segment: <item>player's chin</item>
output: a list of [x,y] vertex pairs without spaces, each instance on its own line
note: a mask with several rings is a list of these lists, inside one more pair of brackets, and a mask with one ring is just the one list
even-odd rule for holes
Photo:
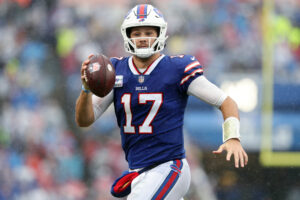
[[150,45],[147,43],[148,44],[145,43],[141,43],[143,44],[138,44],[136,47],[139,49],[144,49],[149,48]]

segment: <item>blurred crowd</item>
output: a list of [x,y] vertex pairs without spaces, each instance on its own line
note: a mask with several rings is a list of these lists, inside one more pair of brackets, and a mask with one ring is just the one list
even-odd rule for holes
[[[81,200],[86,199],[105,200],[112,199],[109,192],[112,183],[127,167],[121,147],[119,135],[112,108],[108,110],[105,117],[90,128],[79,129],[74,122],[74,105],[81,88],[80,71],[81,62],[90,54],[102,53],[108,56],[124,56],[123,43],[120,32],[120,26],[127,11],[139,1],[127,1],[115,0],[111,1],[95,0],[76,1],[64,0],[0,0],[0,167],[0,200],[14,199],[29,200]],[[261,54],[262,34],[261,22],[262,0],[164,0],[162,1],[147,1],[160,8],[168,22],[168,31],[169,37],[165,54],[193,54],[203,63],[207,76],[213,77],[223,73],[243,72],[261,74]],[[275,74],[281,74],[275,80],[299,83],[300,77],[300,0],[275,0],[275,13],[272,19],[272,25],[275,31],[272,38],[275,42],[274,51]],[[201,167],[201,162],[197,150],[192,150],[188,154],[194,173],[192,189],[187,199],[246,199],[242,194],[234,192],[236,196],[232,197],[226,189],[217,190],[215,186],[234,182],[234,178],[229,174],[231,181],[217,178],[209,184],[210,180]],[[260,195],[254,199],[263,199],[265,195]]]

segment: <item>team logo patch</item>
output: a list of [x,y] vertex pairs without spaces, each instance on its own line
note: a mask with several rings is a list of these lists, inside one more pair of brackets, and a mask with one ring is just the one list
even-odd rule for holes
[[123,75],[117,75],[115,79],[115,83],[114,87],[122,87],[123,85]]
[[145,76],[139,76],[138,79],[139,84],[140,83],[144,83],[145,78],[143,77]]

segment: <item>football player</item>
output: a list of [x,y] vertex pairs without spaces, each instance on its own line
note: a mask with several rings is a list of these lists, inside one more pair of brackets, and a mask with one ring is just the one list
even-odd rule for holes
[[183,199],[189,188],[191,176],[189,166],[185,156],[183,136],[183,121],[185,108],[190,94],[220,109],[224,117],[223,130],[223,144],[213,154],[219,154],[227,150],[226,160],[229,161],[233,154],[235,167],[244,167],[248,161],[247,154],[241,146],[239,128],[240,124],[238,110],[236,103],[220,89],[205,78],[201,64],[194,56],[187,55],[169,56],[161,53],[165,46],[167,37],[167,24],[161,12],[149,4],[140,4],[131,9],[125,18],[121,26],[121,32],[124,39],[124,48],[133,56],[118,58],[110,58],[116,73],[116,80],[114,88],[107,96],[101,98],[91,94],[85,79],[84,71],[89,63],[89,59],[83,62],[81,69],[81,77],[83,88],[76,102],[76,121],[79,126],[84,127],[88,126],[97,120],[113,101],[118,124],[120,128],[122,146],[130,168],[114,183],[111,191],[114,196],[121,197],[127,196],[128,200],[142,200],[159,199],[178,200]]

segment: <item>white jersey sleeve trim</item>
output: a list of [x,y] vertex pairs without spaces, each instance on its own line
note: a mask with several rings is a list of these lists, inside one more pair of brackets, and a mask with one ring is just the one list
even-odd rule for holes
[[180,85],[184,84],[187,80],[188,82],[188,79],[196,75],[196,73],[202,73],[203,71],[204,70],[200,68],[195,70],[192,72],[192,73],[184,77],[181,81]]
[[227,97],[227,94],[224,92],[219,88],[208,80],[207,80],[205,76],[202,75],[192,81],[188,88],[187,94],[190,95],[192,95],[198,98],[211,105],[218,107],[220,107],[224,101]]
[[194,62],[186,66],[185,69],[184,73],[185,73],[191,69],[197,66],[200,66],[200,63],[197,61]]
[[94,116],[95,121],[103,114],[113,101],[113,89],[109,94],[102,98],[99,97],[93,94],[92,97],[92,102],[93,106]]

